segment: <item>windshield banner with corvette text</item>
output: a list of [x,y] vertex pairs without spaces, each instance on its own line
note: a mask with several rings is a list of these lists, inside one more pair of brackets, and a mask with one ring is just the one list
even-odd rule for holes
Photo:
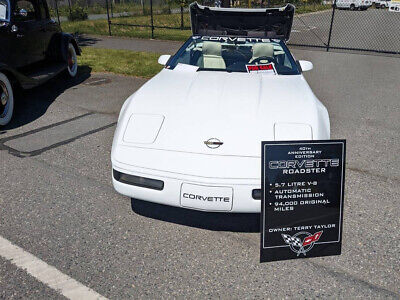
[[322,140],[320,141],[302,141],[262,142],[262,177],[261,252],[260,261],[265,262],[300,258],[315,257],[341,254],[345,163],[345,156],[346,140]]

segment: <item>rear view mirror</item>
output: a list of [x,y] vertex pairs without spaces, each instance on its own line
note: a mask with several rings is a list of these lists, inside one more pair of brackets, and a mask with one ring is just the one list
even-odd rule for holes
[[169,59],[170,59],[171,55],[161,55],[158,60],[158,63],[165,66]]
[[303,60],[299,60],[298,63],[300,67],[302,72],[308,71],[313,69],[313,66],[312,62]]

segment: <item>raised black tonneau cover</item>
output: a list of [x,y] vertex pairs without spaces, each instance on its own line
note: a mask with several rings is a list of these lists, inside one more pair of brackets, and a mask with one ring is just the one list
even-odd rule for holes
[[262,38],[272,38],[285,40],[289,40],[295,9],[292,4],[288,4],[284,7],[276,8],[248,9],[226,8],[206,7],[195,2],[190,5],[191,20],[191,24],[193,35],[224,36],[244,36]]

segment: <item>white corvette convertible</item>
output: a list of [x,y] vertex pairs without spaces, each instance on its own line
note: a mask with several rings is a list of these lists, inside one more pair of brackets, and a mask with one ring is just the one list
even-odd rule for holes
[[121,110],[114,138],[112,150],[113,185],[118,192],[129,197],[174,206],[207,211],[228,212],[260,212],[261,191],[261,141],[330,139],[329,115],[323,104],[316,98],[301,72],[313,69],[310,62],[294,60],[285,43],[290,34],[294,11],[293,5],[275,9],[230,9],[202,7],[196,3],[190,6],[193,35],[173,57],[162,55],[158,61],[166,67],[126,100]]

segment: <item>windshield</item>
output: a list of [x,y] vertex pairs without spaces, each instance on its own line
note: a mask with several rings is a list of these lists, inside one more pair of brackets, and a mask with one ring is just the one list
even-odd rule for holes
[[185,64],[199,67],[199,71],[205,70],[235,72],[250,72],[252,66],[265,66],[272,65],[277,74],[284,75],[296,75],[300,73],[296,63],[283,41],[279,40],[269,39],[238,37],[216,37],[202,36],[200,37],[193,37],[186,42],[178,52],[170,61],[166,68],[174,69],[177,64]]
[[8,1],[4,0],[0,0],[0,21],[9,21],[9,8]]

